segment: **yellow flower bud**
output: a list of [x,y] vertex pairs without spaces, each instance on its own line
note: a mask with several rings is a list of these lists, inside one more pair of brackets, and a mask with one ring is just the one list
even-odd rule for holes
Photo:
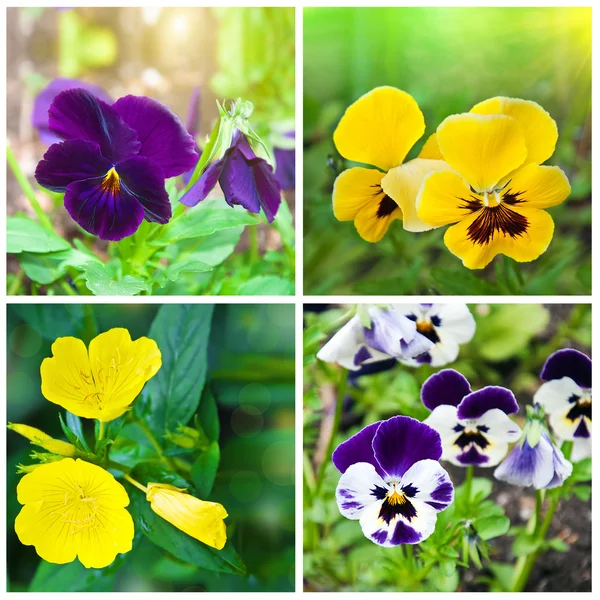
[[8,423],[8,428],[30,440],[32,444],[38,445],[52,453],[68,457],[73,457],[78,450],[74,445],[64,441],[55,439],[39,429],[23,424]]

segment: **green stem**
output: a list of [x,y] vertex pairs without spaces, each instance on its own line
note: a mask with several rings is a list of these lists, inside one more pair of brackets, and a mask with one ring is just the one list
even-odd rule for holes
[[10,147],[7,144],[6,152],[7,162],[14,176],[22,190],[28,199],[37,216],[40,223],[52,231],[55,231],[52,223],[40,205],[36,197],[35,192],[28,179],[21,169]]
[[72,296],[76,296],[77,294],[67,282],[63,280],[59,282],[60,287],[64,290],[66,294]]
[[16,295],[20,288],[24,278],[25,274],[22,268],[20,268],[16,275],[8,291],[8,295]]
[[159,456],[160,460],[164,462],[174,471],[177,470],[171,460],[163,454],[163,450],[161,446],[150,429],[141,420],[137,419],[135,421],[142,430],[152,445]]
[[105,423],[102,421],[100,421],[99,424],[99,428],[98,441],[102,440],[104,438],[105,430]]
[[258,230],[257,226],[249,226],[248,229],[250,249],[250,258],[251,264],[258,262],[259,258]]
[[464,484],[465,488],[465,492],[466,504],[470,506],[471,498],[472,487],[473,473],[473,466],[469,465],[466,469],[465,480]]
[[146,493],[148,492],[148,489],[144,486],[126,474],[122,475],[126,480],[137,488]]
[[323,483],[325,472],[332,456],[334,442],[340,425],[343,408],[343,403],[348,383],[349,371],[345,369],[342,369],[337,391],[337,397],[333,423],[325,454],[318,472],[315,488],[315,496],[317,496]]

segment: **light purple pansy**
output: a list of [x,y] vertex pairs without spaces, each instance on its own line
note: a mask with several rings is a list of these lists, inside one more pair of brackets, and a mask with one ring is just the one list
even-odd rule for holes
[[231,206],[240,205],[250,212],[257,213],[262,209],[268,221],[273,221],[281,203],[281,189],[271,166],[267,161],[256,156],[245,136],[237,129],[233,136],[231,145],[225,152],[223,157],[211,163],[193,185],[183,196],[180,201],[187,206],[195,206],[207,197],[210,191],[219,183],[227,203]]
[[437,513],[447,508],[453,501],[454,489],[448,474],[438,462],[442,452],[440,437],[432,428],[409,417],[398,416],[368,426],[352,437],[338,446],[332,457],[335,466],[342,474],[336,490],[336,499],[341,514],[350,519],[359,521],[365,536],[376,544],[389,547],[404,544],[417,544],[433,534],[437,518]]
[[519,486],[527,487],[532,486],[537,489],[547,489],[560,486],[571,475],[573,467],[571,463],[567,461],[561,451],[552,442],[546,432],[543,430],[536,445],[529,444],[526,426],[521,443],[515,445],[508,457],[495,469],[494,476],[498,479]]
[[[275,169],[275,175],[280,185],[283,190],[295,190],[295,150],[293,149],[279,148],[275,146],[273,150],[276,168]],[[291,131],[284,134],[286,138],[295,139],[295,131]]]
[[49,127],[63,142],[52,144],[36,168],[35,177],[40,185],[55,192],[65,192],[64,204],[71,217],[85,230],[105,240],[117,241],[133,234],[144,220],[164,224],[171,219],[171,207],[164,183],[166,178],[178,175],[192,167],[197,159],[193,140],[178,117],[166,106],[148,97],[128,96],[119,99],[111,105],[97,98],[87,90],[77,88],[61,92],[54,99],[49,110]]
[[542,370],[541,378],[544,382],[534,396],[534,403],[540,404],[548,415],[549,422],[557,438],[561,440],[570,440],[574,443],[571,458],[574,462],[591,456],[592,404],[592,361],[586,354],[574,349],[562,349],[551,355],[547,360]]
[[513,393],[504,387],[489,386],[477,391],[473,392],[468,381],[463,375],[452,369],[447,369],[438,372],[427,379],[421,388],[421,398],[423,403],[432,413],[424,422],[434,428],[441,436],[443,452],[441,460],[446,460],[457,466],[468,466],[489,467],[496,466],[506,455],[509,443],[513,443],[520,438],[521,430],[507,415],[518,412],[518,405]]
[[323,347],[316,357],[326,362],[334,362],[350,370],[357,370],[366,364],[396,358],[415,358],[430,350],[433,346],[432,342],[417,331],[416,324],[391,306],[383,308],[374,305],[365,307],[371,320],[371,328],[365,327],[357,314],[351,318]]
[[417,331],[429,339],[434,345],[431,350],[415,359],[399,359],[404,365],[417,367],[427,363],[437,368],[453,362],[457,359],[459,352],[459,345],[468,342],[473,338],[476,328],[475,320],[466,304],[417,304],[395,305],[405,316],[416,323]]
[[35,99],[32,115],[32,125],[37,130],[41,141],[48,145],[61,141],[59,137],[52,132],[49,127],[49,109],[54,99],[60,92],[76,88],[81,88],[88,91],[100,100],[110,104],[112,100],[108,94],[102,87],[74,79],[64,78],[57,78],[48,83],[48,85],[39,92]]

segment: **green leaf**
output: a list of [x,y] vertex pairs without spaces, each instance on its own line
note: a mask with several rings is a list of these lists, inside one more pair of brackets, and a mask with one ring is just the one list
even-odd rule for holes
[[116,573],[116,568],[112,566],[102,569],[87,569],[78,560],[65,564],[54,564],[41,560],[29,588],[29,592],[102,592],[113,591]]
[[446,270],[438,268],[434,268],[431,272],[432,277],[439,286],[439,291],[443,293],[461,295],[494,295],[498,294],[498,289],[493,285],[487,282],[469,271],[465,269]]
[[[81,443],[81,444],[87,452],[91,452],[91,451],[85,439],[83,431],[82,423],[80,417],[73,414],[66,410],[66,424],[70,431],[74,432],[73,433]],[[59,416],[61,420],[61,426],[62,424],[62,417]]]
[[176,282],[179,278],[180,274],[185,273],[191,273],[208,272],[213,270],[214,267],[199,260],[192,259],[188,259],[168,266],[165,272],[166,277],[169,281]]
[[222,131],[222,120],[220,116],[211,132],[208,142],[202,150],[202,153],[194,170],[186,188],[187,192],[200,176],[205,168],[215,156],[221,145],[223,136]]
[[45,253],[70,249],[69,243],[52,231],[44,227],[35,221],[23,216],[13,216],[7,218],[7,253],[14,253],[28,252],[41,253]]
[[141,279],[128,275],[121,279],[116,279],[115,274],[110,265],[103,263],[91,261],[86,264],[82,267],[88,288],[96,295],[117,296],[132,296],[148,290],[148,284]]
[[570,478],[572,481],[581,482],[590,481],[592,477],[592,458],[586,458],[579,461],[573,463],[573,470]]
[[207,366],[207,349],[213,310],[213,305],[184,305],[175,304],[161,306],[150,328],[148,338],[155,340],[162,353],[162,365],[160,370],[146,385],[135,406],[136,415],[145,421],[158,438],[162,438],[166,431],[174,431],[179,424],[187,424],[197,410],[206,378]]
[[81,337],[85,324],[85,317],[84,306],[79,304],[45,304],[16,304],[10,305],[10,310],[15,312],[25,322],[38,331],[43,338],[52,342],[59,337],[70,336]]
[[212,442],[206,450],[202,452],[193,464],[190,475],[199,496],[204,499],[210,495],[218,469],[220,458],[220,451],[218,442]]
[[510,526],[510,519],[505,516],[491,516],[489,517],[484,517],[476,519],[473,524],[480,538],[484,540],[488,540],[506,534]]
[[238,288],[238,295],[283,295],[288,296],[294,294],[294,283],[286,279],[272,275],[255,277],[244,283]]
[[243,225],[258,225],[261,219],[248,213],[242,209],[226,208],[227,209],[195,208],[175,219],[165,229],[163,236],[173,242],[210,235],[216,232]]
[[522,534],[516,538],[513,544],[512,549],[515,556],[525,556],[530,554],[538,550],[541,546],[543,542],[529,534]]
[[198,413],[199,424],[207,438],[211,441],[218,441],[220,433],[220,425],[216,401],[210,387],[206,387],[203,392]]
[[567,552],[569,549],[569,545],[563,540],[559,538],[552,538],[546,542],[546,546],[550,549],[560,552]]
[[84,266],[90,259],[89,255],[71,248],[63,251],[41,254],[23,252],[18,255],[18,260],[25,273],[31,280],[44,285],[51,284],[66,274],[69,267],[79,268]]
[[573,488],[573,492],[577,498],[585,502],[589,501],[591,495],[592,489],[590,485],[578,485]]
[[244,230],[244,226],[238,226],[216,232],[215,233],[198,239],[193,242],[195,247],[192,253],[186,256],[188,259],[201,261],[214,267],[220,264],[232,254]]

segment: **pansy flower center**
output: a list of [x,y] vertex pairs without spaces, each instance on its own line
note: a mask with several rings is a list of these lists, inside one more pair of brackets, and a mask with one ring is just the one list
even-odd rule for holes
[[432,318],[426,317],[417,318],[416,323],[417,331],[431,341],[432,343],[436,344],[441,341],[437,333],[436,328],[440,323],[440,319],[436,316],[430,317]]
[[113,166],[106,175],[100,185],[100,187],[103,191],[112,193],[113,194],[119,193],[121,188],[120,177]]
[[417,492],[417,489],[410,485],[402,486],[400,482],[390,482],[387,489],[376,485],[371,492],[377,499],[383,501],[378,516],[383,521],[388,524],[398,516],[400,515],[410,522],[417,514],[416,510],[410,500]]
[[455,432],[459,433],[453,444],[457,446],[463,451],[469,447],[473,447],[477,446],[482,449],[487,448],[490,444],[485,435],[490,429],[484,425],[477,425],[475,422],[469,421],[463,424],[459,423],[453,428]]
[[568,399],[571,406],[566,416],[569,421],[574,422],[579,419],[588,418],[591,422],[591,407],[592,403],[591,390],[584,390],[581,396],[574,394]]

